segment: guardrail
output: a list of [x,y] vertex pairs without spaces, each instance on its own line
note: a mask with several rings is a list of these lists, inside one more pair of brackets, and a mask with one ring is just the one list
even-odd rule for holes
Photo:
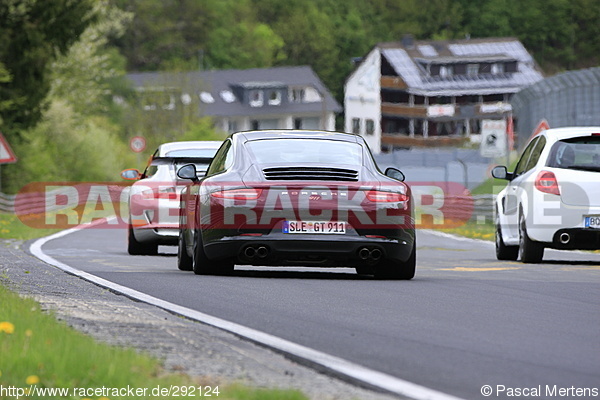
[[16,196],[14,195],[8,195],[0,192],[0,212],[7,213],[14,213],[14,204]]

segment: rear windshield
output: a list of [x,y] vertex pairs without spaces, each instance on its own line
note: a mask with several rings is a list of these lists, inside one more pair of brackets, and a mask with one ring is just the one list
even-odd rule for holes
[[307,163],[313,163],[325,165],[337,164],[362,165],[362,147],[357,143],[329,140],[299,139],[274,139],[270,140],[256,140],[247,143],[247,146],[253,154],[258,164],[285,163],[294,163],[298,164]]
[[173,150],[166,153],[165,157],[182,158],[210,158],[214,157],[215,153],[216,153],[217,149],[182,149],[178,150]]
[[551,167],[569,169],[596,171],[600,172],[600,136],[590,136],[588,137],[579,137],[556,142],[551,149],[547,163],[547,166]]

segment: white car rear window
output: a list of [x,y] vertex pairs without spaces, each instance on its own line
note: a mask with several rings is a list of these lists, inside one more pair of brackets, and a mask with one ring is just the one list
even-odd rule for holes
[[596,136],[589,136],[587,137],[579,137],[556,142],[552,147],[547,162],[547,166],[558,168],[596,171],[600,172],[600,137]]

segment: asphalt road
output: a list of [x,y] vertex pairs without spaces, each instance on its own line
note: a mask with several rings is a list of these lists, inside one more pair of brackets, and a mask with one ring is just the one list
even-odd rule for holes
[[[106,229],[85,229],[47,243],[42,247],[45,253],[70,266],[173,303],[274,335],[426,387],[467,399],[494,398],[514,398],[517,389],[534,395],[540,389],[539,398],[560,398],[554,390],[566,387],[572,394],[576,388],[600,388],[600,254],[546,250],[544,263],[535,265],[496,261],[492,243],[454,238],[424,231],[418,234],[417,276],[411,281],[381,281],[355,274],[353,269],[254,268],[238,266],[234,275],[225,277],[201,276],[177,270],[175,247],[159,247],[165,252],[157,256],[129,256],[126,252],[126,234],[124,230]],[[482,385],[492,385],[492,397],[481,396]]]

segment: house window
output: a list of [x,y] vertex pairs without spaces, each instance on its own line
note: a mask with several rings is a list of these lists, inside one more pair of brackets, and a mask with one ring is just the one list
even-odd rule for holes
[[235,100],[236,99],[234,94],[230,91],[228,90],[224,90],[220,92],[220,94],[221,98],[227,103],[233,103]]
[[261,90],[251,90],[249,93],[249,103],[251,107],[261,107],[263,104],[263,91]]
[[282,97],[281,96],[281,92],[279,91],[271,91],[269,94],[268,104],[271,105],[280,105]]
[[294,121],[294,129],[302,129],[302,119],[300,118],[295,118]]
[[208,104],[214,103],[215,100],[214,99],[211,93],[204,91],[202,92],[200,92],[199,97],[202,102]]
[[228,133],[233,133],[238,131],[238,126],[237,121],[233,120],[228,120]]
[[192,97],[187,93],[185,93],[181,95],[181,102],[185,105],[189,105],[192,101]]
[[163,104],[162,108],[165,110],[175,110],[175,98],[173,95],[169,95],[169,102],[164,104]]
[[479,65],[477,64],[468,64],[467,67],[467,75],[472,76],[476,76],[478,73],[479,69]]
[[353,118],[352,121],[352,133],[358,134],[359,132],[360,134],[360,119],[358,118]]
[[500,63],[496,63],[491,65],[491,72],[493,75],[500,74],[504,73],[504,64]]
[[370,119],[367,119],[366,122],[366,134],[369,135],[373,135],[375,129],[374,120]]
[[289,101],[292,103],[302,103],[304,98],[304,89],[302,88],[292,88],[289,92]]
[[451,77],[453,74],[453,67],[449,65],[447,66],[442,66],[441,65],[439,74],[441,78]]

